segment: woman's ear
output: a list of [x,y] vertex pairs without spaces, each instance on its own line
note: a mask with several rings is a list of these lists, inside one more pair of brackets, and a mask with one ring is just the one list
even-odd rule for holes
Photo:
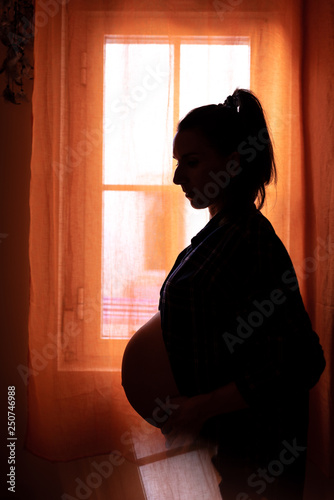
[[240,153],[236,151],[233,151],[228,157],[226,163],[226,170],[232,179],[233,178],[237,176],[237,175],[241,173],[240,158]]

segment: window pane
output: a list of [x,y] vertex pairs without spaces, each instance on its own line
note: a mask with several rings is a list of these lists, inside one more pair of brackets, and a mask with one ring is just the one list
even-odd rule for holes
[[187,112],[196,107],[208,104],[217,104],[224,101],[226,97],[234,91],[236,87],[245,88],[249,88],[250,84],[250,44],[220,45],[181,44],[180,53],[180,118],[184,116]]
[[125,192],[105,191],[103,197],[104,214],[103,225],[103,265],[102,278],[103,320],[102,337],[127,338],[154,315],[158,311],[159,292],[166,273],[164,266],[164,255],[161,242],[161,231],[153,232],[152,230],[161,228],[162,204],[157,202],[160,194],[140,192]]
[[173,129],[173,121],[172,117],[173,107],[173,91],[170,70],[173,66],[172,57],[173,53],[172,48],[169,44],[158,43],[154,44],[130,44],[112,43],[107,41],[105,45],[104,121],[104,183],[109,185],[130,184],[162,184],[165,176],[166,182],[172,182],[172,164],[171,153]]

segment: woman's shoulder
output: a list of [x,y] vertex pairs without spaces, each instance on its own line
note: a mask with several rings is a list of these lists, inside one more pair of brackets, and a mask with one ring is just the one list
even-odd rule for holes
[[248,249],[253,246],[258,251],[262,249],[268,251],[273,248],[286,254],[288,253],[284,244],[277,234],[271,222],[258,210],[252,212],[234,220],[232,219],[230,223],[231,231],[239,241],[244,249]]
[[247,277],[266,281],[276,279],[292,268],[293,270],[293,265],[287,249],[276,233],[272,224],[261,212],[256,210],[251,213],[245,214],[242,217],[227,219],[217,226],[212,242],[213,257],[216,262],[216,269],[219,274],[219,269],[226,276],[232,275],[238,281]]
[[223,217],[221,219],[211,233],[212,241],[222,248],[228,250],[230,246],[232,251],[238,251],[242,252],[265,251],[273,246],[278,247],[285,247],[277,235],[270,221],[258,210],[254,210],[240,214],[234,214]]

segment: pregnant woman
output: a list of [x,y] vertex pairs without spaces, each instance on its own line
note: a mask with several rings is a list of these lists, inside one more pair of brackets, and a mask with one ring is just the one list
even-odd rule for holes
[[264,202],[266,185],[277,178],[273,150],[261,104],[251,91],[237,89],[223,104],[204,106],[193,110],[179,123],[174,142],[174,156],[178,162],[174,177],[195,209],[208,208],[211,217],[207,225],[191,240],[191,244],[181,252],[161,288],[159,312],[131,338],[123,355],[122,382],[129,401],[140,415],[151,420],[157,405],[157,398],[168,403],[166,413],[154,421],[165,435],[168,443],[191,442],[199,436],[217,445],[217,452],[212,461],[222,477],[220,488],[224,500],[302,500],[307,446],[308,406],[308,392],[317,382],[325,366],[323,352],[304,307],[294,269],[288,253],[269,222],[260,212]]

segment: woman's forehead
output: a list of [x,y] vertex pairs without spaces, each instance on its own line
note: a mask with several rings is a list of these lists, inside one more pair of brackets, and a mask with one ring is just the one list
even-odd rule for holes
[[173,156],[180,157],[191,154],[198,154],[206,150],[210,147],[208,142],[201,132],[195,129],[189,129],[180,131],[175,135],[173,143]]

